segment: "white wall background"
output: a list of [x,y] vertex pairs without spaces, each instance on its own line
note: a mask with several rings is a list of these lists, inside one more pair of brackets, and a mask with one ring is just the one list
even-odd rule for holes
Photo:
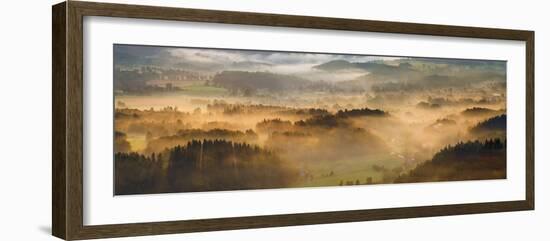
[[[550,70],[544,67],[550,65],[550,29],[547,24],[550,19],[545,1],[528,0],[508,2],[492,0],[488,1],[387,0],[370,2],[357,0],[315,1],[280,0],[276,1],[246,0],[220,1],[211,0],[191,1],[166,0],[162,1],[128,0],[123,2],[212,9],[262,12],[397,21],[536,30],[536,36],[536,210],[528,212],[503,213],[352,223],[232,231],[130,238],[119,240],[141,240],[236,241],[259,240],[266,241],[307,240],[435,240],[548,240],[550,236],[546,229],[550,220],[550,182],[549,147],[543,136],[549,134],[550,109],[546,105],[550,98],[545,92],[550,90],[549,82]],[[5,1],[0,11],[0,109],[0,228],[0,240],[57,240],[50,235],[51,229],[51,81],[51,5],[58,1]]]

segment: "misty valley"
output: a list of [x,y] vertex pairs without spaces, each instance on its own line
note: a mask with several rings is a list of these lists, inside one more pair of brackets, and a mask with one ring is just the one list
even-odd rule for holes
[[506,61],[472,60],[285,52],[122,45],[114,45],[114,157],[115,195],[311,187],[497,179],[506,179]]

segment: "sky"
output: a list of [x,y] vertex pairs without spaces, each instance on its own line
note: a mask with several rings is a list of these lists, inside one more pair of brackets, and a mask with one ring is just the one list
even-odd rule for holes
[[367,62],[375,60],[392,60],[398,58],[392,57],[387,57],[360,55],[327,54],[267,51],[249,50],[215,49],[174,47],[166,47],[135,45],[115,45],[114,49],[115,63],[120,66],[151,65],[167,67],[181,68],[198,71],[216,72],[224,70],[268,71],[286,74],[300,74],[306,72],[311,72],[313,66],[336,60],[345,60],[351,62]]
[[[114,44],[114,55],[115,67],[122,69],[133,69],[145,66],[152,66],[167,69],[176,69],[208,75],[215,75],[224,71],[268,72],[286,75],[291,75],[314,81],[324,81],[337,82],[361,79],[368,75],[372,82],[374,79],[394,82],[410,82],[411,78],[424,83],[423,85],[439,86],[447,84],[455,86],[489,80],[505,80],[506,62],[489,60],[470,60],[412,57],[393,57],[366,55],[290,52],[259,50],[217,49],[211,48],[181,47],[148,46],[144,45],[128,45]],[[398,65],[405,63],[416,63],[422,65],[411,70],[407,67],[394,68]],[[328,65],[318,66],[336,60],[344,62],[334,62]],[[377,60],[377,64],[363,64]]]

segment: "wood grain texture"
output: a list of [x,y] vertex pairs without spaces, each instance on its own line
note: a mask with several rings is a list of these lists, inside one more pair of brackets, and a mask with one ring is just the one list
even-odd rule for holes
[[228,218],[197,220],[165,222],[89,226],[85,226],[77,238],[84,239],[132,236],[158,234],[167,234],[242,229],[305,225],[366,221],[410,218],[485,213],[528,210],[530,208],[526,202],[521,201],[485,203],[450,205],[415,207],[363,210],[294,214]]
[[67,7],[67,28],[68,32],[67,39],[67,91],[66,95],[67,101],[66,105],[67,107],[67,132],[66,136],[67,146],[66,156],[67,160],[66,164],[67,172],[67,208],[68,215],[67,220],[68,225],[67,230],[67,239],[76,239],[83,228],[83,23],[83,16],[77,5],[69,1]]
[[66,146],[65,138],[66,130],[65,112],[66,74],[65,70],[66,62],[66,24],[65,17],[66,3],[60,3],[52,7],[52,106],[52,202],[52,234],[57,237],[66,238],[66,160],[65,156]]
[[534,209],[535,205],[535,162],[534,158],[535,150],[535,82],[534,78],[535,68],[535,33],[530,31],[526,39],[525,38],[526,44],[526,111],[526,201],[529,205],[530,209]]
[[[52,218],[54,235],[67,240],[101,238],[237,229],[363,221],[450,215],[528,210],[534,209],[534,32],[530,31],[454,26],[331,18],[220,11],[115,4],[71,1],[53,7],[53,104],[53,192],[52,201],[53,213]],[[526,121],[526,199],[499,202],[361,210],[244,217],[145,223],[87,226],[83,225],[83,70],[83,16],[99,16],[220,23],[356,31],[478,38],[526,41],[526,80],[527,102]]]
[[87,2],[71,2],[81,9],[83,14],[89,16],[100,16],[170,20],[237,24],[267,26],[292,27],[322,29],[356,31],[360,31],[422,35],[465,37],[516,40],[524,40],[529,36],[530,31],[489,28],[457,26],[381,21],[319,17],[244,12],[192,9],[151,6],[118,4]]

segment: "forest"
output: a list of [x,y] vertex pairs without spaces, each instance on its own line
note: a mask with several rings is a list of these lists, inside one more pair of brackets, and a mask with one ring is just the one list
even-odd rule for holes
[[215,139],[215,140],[190,141],[184,146],[177,145],[158,154],[153,152],[150,156],[134,152],[128,153],[117,153],[115,158],[116,186],[116,195],[147,193],[181,192],[202,191],[271,188],[279,188],[286,187],[298,177],[297,170],[290,169],[278,155],[262,148],[248,144]]

